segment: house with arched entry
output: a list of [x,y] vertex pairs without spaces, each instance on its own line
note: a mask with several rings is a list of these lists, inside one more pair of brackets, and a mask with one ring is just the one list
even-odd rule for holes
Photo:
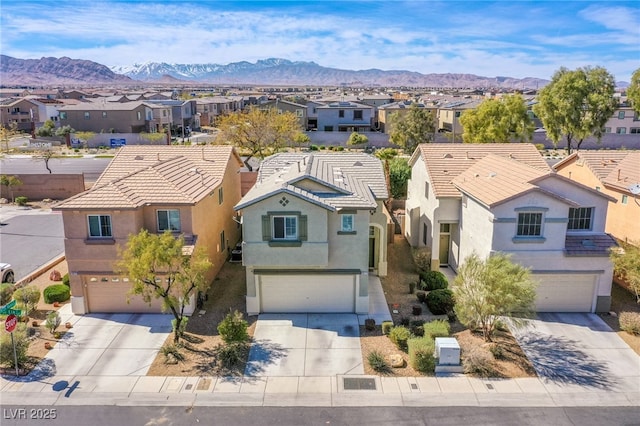
[[357,153],[281,153],[265,159],[260,167],[256,184],[234,208],[242,214],[243,241],[242,245],[243,263],[246,268],[247,314],[287,312],[345,312],[367,314],[369,309],[369,274],[384,276],[387,272],[387,228],[390,217],[383,203],[389,197],[382,163],[373,156]]

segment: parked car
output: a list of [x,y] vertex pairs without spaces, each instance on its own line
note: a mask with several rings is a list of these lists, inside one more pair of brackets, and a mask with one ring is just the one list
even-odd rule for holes
[[10,264],[6,263],[0,263],[0,271],[2,279],[1,280],[2,283],[14,283],[15,281],[15,275],[13,269],[12,269]]

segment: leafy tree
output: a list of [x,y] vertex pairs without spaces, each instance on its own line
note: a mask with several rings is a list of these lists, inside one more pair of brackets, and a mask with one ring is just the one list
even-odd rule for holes
[[614,77],[603,67],[585,67],[572,71],[562,67],[554,75],[551,82],[538,93],[538,102],[533,108],[534,113],[540,118],[546,130],[548,138],[556,144],[565,136],[568,154],[573,148],[578,149],[585,138],[594,135],[599,141],[603,133],[605,124],[614,112],[617,106],[617,100],[613,97],[615,86]]
[[61,136],[65,137],[76,131],[70,126],[68,124],[57,129],[55,133],[56,136]]
[[179,343],[182,329],[181,324],[185,318],[184,310],[198,290],[205,292],[209,285],[206,276],[212,266],[203,247],[198,247],[191,256],[183,256],[183,249],[184,241],[183,237],[176,238],[168,231],[160,235],[151,234],[146,230],[142,230],[137,234],[133,234],[129,236],[125,249],[119,253],[120,260],[116,262],[116,268],[121,274],[129,277],[132,283],[130,294],[142,296],[143,300],[148,303],[155,299],[162,299],[163,310],[170,310],[175,319],[174,334],[174,343]]
[[533,314],[534,304],[536,295],[535,284],[531,279],[529,270],[517,264],[512,263],[508,255],[500,253],[494,255],[483,261],[474,253],[466,259],[459,271],[452,289],[455,297],[455,312],[461,323],[472,328],[481,328],[485,341],[490,341],[500,316],[513,317],[518,316],[527,317]]
[[627,89],[627,97],[636,112],[640,113],[640,67],[633,73],[630,85]]
[[0,185],[5,186],[6,186],[10,193],[12,200],[12,202],[15,202],[15,199],[13,189],[14,187],[22,185],[22,181],[16,176],[14,175],[0,175]]
[[249,155],[243,162],[251,171],[252,169],[248,161],[255,156],[262,158],[277,152],[289,144],[299,140],[302,129],[296,115],[290,111],[279,114],[277,110],[273,108],[262,110],[256,107],[251,107],[247,111],[224,115],[218,118],[217,126],[219,130],[217,141],[221,143],[231,143]]
[[[27,352],[30,342],[29,338],[27,336],[27,325],[23,323],[18,323],[17,327],[12,333],[15,344],[18,367],[22,367],[27,363],[28,359]],[[15,362],[13,348],[11,341],[11,333],[3,333],[0,337],[0,363],[11,368],[15,368]]]
[[433,140],[435,129],[435,124],[433,115],[429,110],[420,107],[414,103],[410,107],[408,112],[403,114],[395,113],[390,115],[390,122],[392,129],[390,133],[390,140],[391,142],[404,148],[405,152],[412,153],[420,143],[427,143]]
[[39,289],[36,285],[30,285],[18,289],[14,292],[13,297],[24,306],[25,310],[25,315],[29,315],[36,307],[39,301],[40,301],[41,293]]
[[0,125],[0,141],[2,144],[2,150],[8,153],[9,149],[9,142],[11,137],[19,133],[17,129],[17,122],[11,122],[8,128],[1,124]]
[[362,135],[357,132],[352,132],[349,137],[347,143],[349,145],[359,145],[368,143],[368,137],[364,135]]
[[76,132],[75,134],[77,138],[83,142],[83,145],[86,149],[88,146],[88,142],[95,136],[95,132],[87,131],[83,131],[79,132]]
[[411,175],[411,169],[406,158],[395,158],[389,161],[389,170],[391,195],[394,199],[405,198],[407,195],[407,185]]
[[527,109],[524,100],[521,95],[508,95],[501,99],[489,99],[482,102],[477,108],[465,110],[460,117],[460,121],[463,127],[463,140],[467,143],[492,143],[496,142],[507,143],[515,139],[522,142],[531,140],[534,128],[533,122],[527,113]]
[[142,132],[138,135],[144,139],[148,141],[152,144],[161,144],[162,142],[166,142],[167,138],[167,134],[163,131],[159,131],[161,132],[148,133],[146,132]]
[[611,257],[614,267],[614,271],[615,275],[623,280],[635,294],[638,303],[640,303],[640,244],[636,242],[634,243],[621,243],[621,248],[611,250]]
[[55,133],[55,123],[50,119],[46,121],[45,121],[42,127],[38,128],[35,133],[39,136],[44,137],[50,137],[54,135]]

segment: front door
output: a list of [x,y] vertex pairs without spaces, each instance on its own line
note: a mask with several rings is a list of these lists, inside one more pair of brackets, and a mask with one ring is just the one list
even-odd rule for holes
[[450,241],[450,224],[440,224],[440,234],[439,255],[440,265],[448,265],[448,261]]

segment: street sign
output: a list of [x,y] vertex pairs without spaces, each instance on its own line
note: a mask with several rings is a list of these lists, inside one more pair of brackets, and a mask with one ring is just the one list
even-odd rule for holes
[[5,330],[10,333],[13,332],[16,327],[18,320],[16,316],[12,314],[6,318],[5,323]]
[[13,300],[12,300],[5,305],[3,305],[0,309],[4,310],[6,309],[10,309],[14,307],[16,305],[17,301],[15,299]]

